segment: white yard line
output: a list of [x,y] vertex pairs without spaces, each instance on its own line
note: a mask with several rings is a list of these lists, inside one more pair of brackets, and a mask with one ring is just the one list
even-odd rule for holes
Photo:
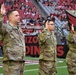
[[[31,62],[29,61],[24,63],[27,64],[25,66],[31,65],[35,65],[39,63],[37,62]],[[36,71],[38,71],[38,68],[36,69],[24,70],[24,72]],[[61,66],[56,68],[62,68],[60,69],[64,68],[67,68],[67,66]],[[63,61],[62,62],[58,61],[57,63],[62,63]],[[0,68],[3,67],[1,64]],[[1,72],[0,75],[3,75]]]
[[[29,70],[24,70],[24,72],[35,71],[39,69],[31,69]],[[68,66],[62,66],[60,67],[56,67],[59,68],[66,68]]]
[[[32,69],[28,70],[24,70],[24,72],[36,71],[38,71],[38,69]],[[62,68],[60,69],[65,68],[68,66],[62,66],[60,67],[56,67],[58,68]],[[0,75],[3,75],[1,72]]]
[[[29,62],[25,62],[25,66],[32,65],[40,64],[38,62],[34,62],[28,61]],[[56,62],[59,63],[63,63],[63,61],[61,62]],[[1,65],[0,65],[1,68],[3,66]]]

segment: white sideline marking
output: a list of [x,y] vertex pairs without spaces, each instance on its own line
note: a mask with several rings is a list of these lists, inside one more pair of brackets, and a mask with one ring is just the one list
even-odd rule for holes
[[62,66],[60,67],[56,67],[59,68],[67,68],[67,66]]
[[35,71],[39,69],[31,69],[29,70],[24,70],[24,72]]
[[[31,69],[29,70],[24,70],[24,72],[36,71],[39,69]],[[31,64],[26,64],[25,66],[31,65],[35,65],[39,63],[37,62],[36,64],[35,62]],[[68,66],[59,66],[61,67],[56,67],[59,68],[66,68]],[[61,62],[56,62],[59,63],[63,63]],[[0,75],[3,75],[1,72]],[[1,65],[0,68],[2,67]],[[29,62],[28,61],[28,63],[29,63]]]
[[[35,71],[39,69],[31,69],[29,70],[24,70],[24,72]],[[59,68],[66,68],[68,66],[62,66],[60,67],[56,67]]]
[[[32,62],[28,61],[30,62],[25,62],[25,66],[32,65],[40,64],[37,62]],[[64,61],[59,61],[56,63],[62,63]],[[1,64],[0,68],[3,67]]]
[[[39,69],[31,69],[29,70],[24,70],[24,72],[36,71]],[[60,67],[56,67],[59,68],[66,68],[68,66],[62,66]],[[0,75],[3,75],[1,72]]]

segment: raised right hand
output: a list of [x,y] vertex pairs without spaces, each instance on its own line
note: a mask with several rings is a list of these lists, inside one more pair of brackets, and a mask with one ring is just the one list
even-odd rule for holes
[[74,27],[73,23],[71,27],[72,31],[74,31]]
[[6,10],[4,4],[1,5],[1,9],[0,13],[3,15],[5,15],[6,14]]

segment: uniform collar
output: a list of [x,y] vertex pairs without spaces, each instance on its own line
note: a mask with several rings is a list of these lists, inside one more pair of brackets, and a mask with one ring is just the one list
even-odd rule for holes
[[48,31],[48,29],[47,28],[43,28],[45,29],[43,30],[48,32],[48,34],[52,34],[53,31]]
[[13,24],[9,22],[9,25],[14,29],[18,29],[18,26],[14,26]]

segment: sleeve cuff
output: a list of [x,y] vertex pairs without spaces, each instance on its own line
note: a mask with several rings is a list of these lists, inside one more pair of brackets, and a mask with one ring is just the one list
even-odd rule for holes
[[3,21],[3,15],[0,14],[0,22]]

